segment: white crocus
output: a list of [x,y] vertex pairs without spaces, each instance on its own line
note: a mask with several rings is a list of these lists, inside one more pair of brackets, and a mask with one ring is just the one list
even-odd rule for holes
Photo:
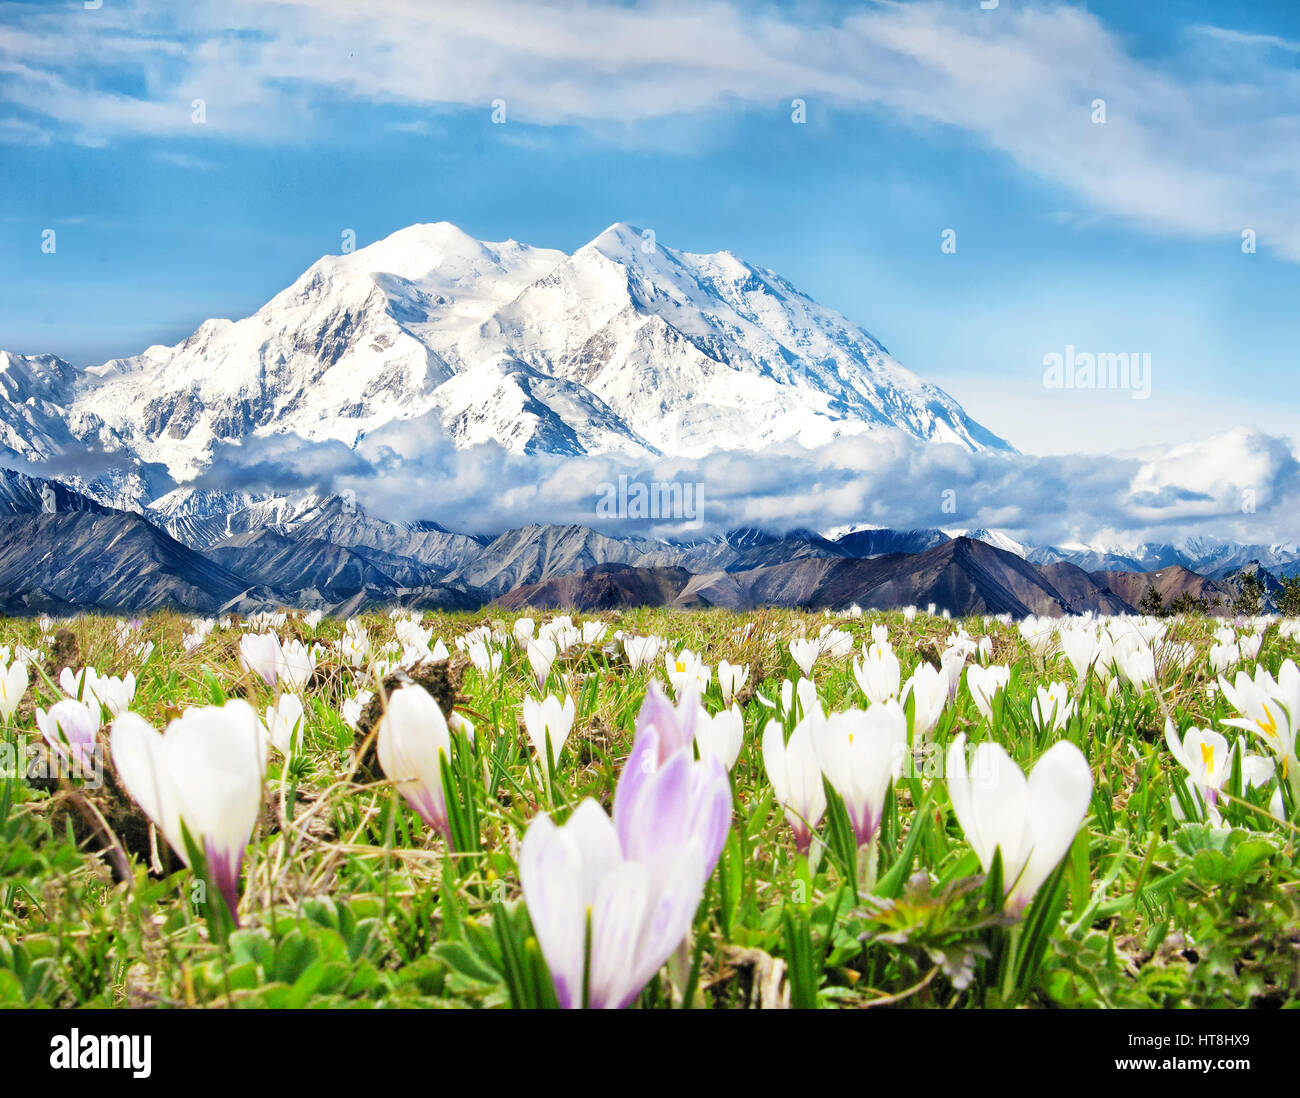
[[548,743],[549,747],[549,764],[552,768],[558,764],[561,752],[571,732],[575,718],[575,705],[572,698],[566,696],[562,704],[554,695],[547,695],[541,702],[527,696],[523,702],[523,717],[526,730],[536,756],[543,767],[548,767]]
[[724,659],[720,659],[716,669],[717,679],[724,704],[730,706],[735,696],[745,684],[749,676],[749,669],[748,665],[732,664]]
[[985,719],[991,720],[993,700],[997,693],[1005,689],[1010,680],[1010,667],[1003,665],[992,665],[985,667],[978,665],[970,665],[966,670],[966,680],[968,691],[978,710]]
[[272,745],[286,758],[296,753],[301,744],[301,737],[304,725],[304,710],[303,703],[297,695],[288,692],[277,699],[276,703],[265,710],[263,722]]
[[1238,646],[1242,659],[1247,660],[1255,660],[1258,656],[1263,640],[1262,633],[1253,633],[1249,635],[1244,635],[1239,639]]
[[522,648],[526,648],[529,642],[533,638],[535,630],[535,622],[532,618],[520,617],[513,623],[512,632],[517,644]]
[[910,693],[913,699],[913,743],[918,744],[927,738],[938,724],[949,698],[948,676],[928,662],[919,663],[903,688],[902,695],[904,701]]
[[1070,697],[1069,689],[1064,682],[1055,682],[1046,687],[1038,686],[1030,707],[1032,720],[1039,731],[1058,731],[1064,727],[1073,715],[1075,707]]
[[1253,679],[1243,671],[1239,671],[1233,684],[1221,676],[1218,681],[1224,697],[1237,711],[1240,716],[1223,721],[1225,725],[1242,728],[1259,735],[1277,760],[1282,776],[1300,797],[1300,761],[1297,757],[1297,729],[1300,725],[1300,668],[1289,658],[1282,664],[1276,679],[1264,668],[1257,667]]
[[314,673],[317,657],[315,649],[310,650],[301,641],[291,640],[281,645],[279,672],[279,677],[287,688],[293,692],[300,693],[304,690]]
[[273,633],[250,633],[241,637],[239,647],[239,660],[241,667],[261,677],[268,687],[274,687],[281,669],[281,646],[279,638]]
[[885,800],[893,781],[900,775],[906,751],[907,723],[902,709],[895,700],[871,705],[866,711],[856,709],[834,713],[824,718],[814,717],[809,723],[814,749],[823,774],[844,802],[860,848],[873,842],[881,822]]
[[477,640],[466,645],[466,651],[471,661],[480,673],[487,675],[494,674],[499,670],[502,660],[501,652],[493,649],[483,642]]
[[1058,635],[1060,648],[1073,668],[1079,681],[1084,680],[1098,659],[1101,653],[1101,646],[1094,626],[1068,626],[1062,628]]
[[873,643],[864,654],[864,659],[860,661],[855,657],[853,664],[853,674],[860,688],[871,703],[882,703],[897,697],[900,689],[901,665],[889,643]]
[[1208,820],[1216,826],[1222,821],[1217,806],[1218,798],[1233,769],[1233,755],[1237,746],[1228,744],[1226,738],[1216,731],[1191,727],[1180,738],[1171,721],[1166,720],[1165,740],[1174,758],[1186,772],[1189,788],[1200,801]]
[[786,818],[795,833],[796,843],[800,850],[808,851],[813,834],[825,811],[826,799],[821,770],[812,738],[812,722],[822,718],[819,711],[815,718],[798,722],[787,743],[782,725],[776,721],[770,721],[763,734],[762,747],[765,768],[778,802],[785,811]]
[[687,691],[693,690],[701,694],[706,690],[711,679],[711,670],[691,650],[683,648],[675,657],[671,651],[665,653],[665,666],[666,674],[676,696],[681,699]]
[[450,842],[450,830],[442,781],[443,759],[450,760],[451,738],[446,719],[436,700],[419,685],[404,685],[389,695],[386,710],[378,725],[376,748],[379,761],[384,773],[394,784],[425,823],[437,830]]
[[728,770],[734,769],[744,742],[744,723],[742,713],[737,705],[733,704],[728,708],[710,717],[702,712],[695,722],[695,741],[699,748],[701,758],[710,755],[719,759]]
[[369,703],[373,696],[372,691],[362,690],[355,696],[343,700],[341,707],[341,714],[344,721],[347,725],[355,730],[366,707]]
[[1120,676],[1132,686],[1137,694],[1141,695],[1155,683],[1156,673],[1154,651],[1149,645],[1133,641],[1132,636],[1126,636],[1114,649],[1115,664]]
[[104,676],[96,677],[91,683],[89,688],[90,692],[102,707],[114,718],[129,709],[134,697],[136,682],[134,674],[129,672],[124,678]]
[[1039,758],[1028,778],[1000,745],[988,741],[975,746],[968,769],[964,733],[956,737],[947,755],[948,785],[954,813],[986,873],[992,868],[995,852],[1000,849],[1007,910],[1020,913],[1070,848],[1086,815],[1093,788],[1092,774],[1081,751],[1069,741],[1060,741]]
[[244,853],[262,806],[267,741],[255,711],[245,701],[233,700],[220,707],[189,708],[160,733],[135,713],[124,713],[113,722],[110,744],[115,768],[128,793],[154,823],[183,862],[190,864],[184,831],[203,852],[210,874],[234,915],[238,901],[238,881]]
[[789,650],[792,658],[804,676],[811,678],[812,670],[821,652],[820,644],[815,640],[801,638],[789,641]]
[[657,658],[662,643],[659,637],[652,635],[647,637],[627,636],[623,637],[623,648],[629,664],[633,670],[637,670],[651,663]]
[[24,662],[15,660],[12,664],[0,663],[0,717],[6,724],[10,721],[14,712],[21,701],[28,687],[29,679],[27,666]]
[[94,693],[94,685],[98,677],[98,673],[94,667],[84,667],[75,673],[70,667],[65,667],[61,671],[59,681],[60,687],[68,697],[82,701],[89,701],[93,699]]
[[527,642],[527,654],[529,662],[539,689],[543,688],[558,653],[556,643],[548,637],[541,637]]

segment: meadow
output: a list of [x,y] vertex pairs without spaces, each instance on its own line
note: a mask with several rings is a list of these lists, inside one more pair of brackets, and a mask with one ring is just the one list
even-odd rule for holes
[[1300,723],[1299,621],[1273,618],[955,619],[913,609],[832,614],[649,610],[581,616],[375,612],[344,621],[296,612],[201,620],[162,611],[136,621],[95,616],[0,620],[0,1003],[7,1006],[190,1007],[637,1007],[641,1008],[1230,1007],[1294,1005],[1300,997],[1295,721]]

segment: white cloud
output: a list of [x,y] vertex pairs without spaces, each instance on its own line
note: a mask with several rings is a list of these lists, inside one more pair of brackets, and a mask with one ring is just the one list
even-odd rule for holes
[[[444,435],[435,414],[389,425],[364,438],[353,451],[339,443],[312,443],[286,434],[219,447],[202,487],[273,492],[296,489],[338,493],[350,488],[370,513],[397,520],[433,519],[452,529],[493,532],[533,522],[583,524],[615,532],[674,536],[753,525],[779,530],[870,524],[897,528],[998,527],[1033,545],[1085,542],[1120,532],[1130,540],[1170,541],[1191,531],[1251,542],[1300,541],[1300,468],[1287,441],[1242,427],[1185,446],[1155,447],[1123,456],[973,454],[957,446],[925,444],[886,428],[810,450],[790,444],[760,452],[720,452],[701,459],[664,459],[646,465],[619,458],[510,454],[494,443],[458,451]],[[596,512],[602,484],[615,483],[621,473],[635,481],[700,485],[703,524],[607,522]]]
[[[842,20],[798,18],[787,9],[725,2],[543,5],[515,0],[468,0],[425,5],[405,0],[290,0],[176,5],[124,0],[91,12],[19,14],[0,36],[0,102],[55,122],[88,141],[129,133],[191,138],[201,132],[264,139],[294,139],[316,131],[337,97],[416,108],[468,107],[488,113],[491,100],[503,97],[512,121],[575,124],[622,136],[651,120],[738,108],[785,111],[795,95],[807,99],[811,109],[881,110],[914,123],[955,127],[1013,158],[1021,167],[1074,193],[1096,210],[1169,234],[1236,237],[1245,227],[1256,230],[1261,246],[1300,261],[1300,77],[1285,39],[1218,28],[1189,27],[1185,53],[1159,61],[1134,56],[1098,16],[1061,4],[1005,4],[990,12],[968,2],[876,3]],[[208,103],[207,127],[190,124],[192,99]],[[1107,123],[1093,124],[1091,103],[1106,100]],[[1214,51],[1214,66],[1192,65],[1207,50]],[[125,75],[140,87],[123,93]]]

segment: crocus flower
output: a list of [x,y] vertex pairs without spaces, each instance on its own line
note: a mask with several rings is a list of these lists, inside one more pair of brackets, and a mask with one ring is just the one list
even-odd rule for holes
[[971,697],[982,716],[986,719],[992,720],[992,701],[997,692],[1004,689],[1009,682],[1010,668],[1004,665],[993,665],[986,667],[971,665],[966,670],[966,682]]
[[561,1007],[621,1008],[627,1006],[687,937],[708,876],[702,838],[693,834],[666,848],[663,860],[654,870],[624,848],[616,826],[594,800],[584,799],[563,826],[557,827],[548,815],[537,816],[530,824],[520,846],[519,869],[524,899]]
[[526,730],[534,750],[542,766],[548,767],[548,743],[550,765],[557,765],[562,750],[573,726],[575,718],[575,706],[572,697],[565,696],[563,704],[554,695],[548,695],[540,702],[531,697],[525,697],[523,704],[523,717]]
[[918,743],[924,741],[938,724],[949,698],[949,683],[947,674],[924,660],[917,667],[903,688],[902,694],[904,701],[910,693],[913,698],[913,742]]
[[278,698],[276,704],[265,709],[264,724],[271,744],[286,758],[295,752],[300,743],[304,720],[304,708],[302,702],[295,694],[289,693]]
[[1018,624],[1018,630],[1035,655],[1045,657],[1056,644],[1056,622],[1050,618],[1039,618],[1030,614]]
[[675,709],[655,682],[651,683],[637,718],[632,750],[618,780],[612,814],[623,854],[648,866],[655,881],[661,881],[689,837],[699,841],[704,879],[712,872],[729,829],[732,799],[727,772],[721,761],[711,755],[695,760],[695,728],[706,716],[695,694],[689,690]]
[[853,662],[853,672],[858,685],[870,702],[881,703],[897,697],[899,691],[901,670],[899,660],[887,643],[873,643],[865,653],[862,662],[855,658]]
[[1069,689],[1064,682],[1053,682],[1048,687],[1038,686],[1030,707],[1032,720],[1038,729],[1044,731],[1057,731],[1064,727],[1074,713],[1075,706],[1069,695]]
[[853,647],[853,639],[851,634],[846,631],[838,629],[828,625],[821,630],[816,641],[819,653],[834,659],[845,659],[851,654]]
[[413,684],[402,686],[389,695],[386,712],[379,722],[376,747],[379,761],[384,773],[395,785],[423,821],[450,841],[450,830],[442,781],[443,759],[450,759],[451,738],[446,719],[434,698],[422,687]]
[[63,757],[79,766],[90,766],[100,724],[100,705],[92,698],[85,702],[72,698],[66,698],[53,704],[48,711],[37,707],[35,714],[36,724],[50,747]]
[[1154,684],[1156,675],[1154,650],[1148,645],[1134,639],[1132,635],[1126,635],[1114,648],[1114,662],[1119,675],[1131,685],[1137,694],[1142,695],[1148,686]]
[[1019,914],[1069,849],[1087,813],[1093,787],[1092,775],[1082,752],[1070,742],[1061,740],[1040,757],[1028,778],[998,743],[986,742],[976,745],[968,771],[964,732],[956,737],[947,755],[948,785],[954,813],[986,873],[992,867],[995,851],[1000,848],[1007,910]]
[[279,676],[287,688],[296,693],[301,693],[310,680],[314,671],[317,657],[315,650],[310,650],[301,641],[291,640],[280,645]]
[[481,674],[494,674],[499,670],[502,660],[501,651],[492,649],[482,641],[476,641],[466,645],[466,651],[471,661]]
[[373,692],[366,690],[360,690],[356,696],[344,699],[341,706],[341,714],[344,721],[350,728],[357,729],[360,718],[373,696]]
[[1300,796],[1300,761],[1297,757],[1297,729],[1300,725],[1300,669],[1289,659],[1282,664],[1276,679],[1265,669],[1258,666],[1253,679],[1243,671],[1239,671],[1233,684],[1220,675],[1218,682],[1225,698],[1241,715],[1224,721],[1225,725],[1242,728],[1255,733],[1261,737],[1280,765],[1282,777],[1289,782],[1296,793]]
[[852,824],[859,847],[866,846],[874,839],[881,821],[885,800],[892,783],[900,774],[907,747],[907,720],[896,700],[871,705],[866,711],[855,709],[831,714],[823,719],[819,713],[807,720],[815,753],[822,772],[843,800]]
[[955,702],[961,681],[962,673],[966,663],[967,653],[963,647],[946,647],[940,658],[940,671],[946,676],[948,687],[948,699],[950,703]]
[[73,672],[71,668],[65,667],[61,672],[59,682],[61,688],[68,697],[88,702],[93,696],[93,686],[99,675],[94,667],[84,667],[79,671]]
[[525,617],[520,617],[513,623],[512,634],[521,648],[526,648],[535,631],[535,623],[533,619]]
[[262,806],[267,741],[254,710],[245,701],[233,700],[220,707],[191,708],[170,723],[162,734],[135,713],[124,713],[113,722],[110,741],[113,763],[128,793],[154,823],[183,862],[190,864],[182,826],[203,850],[213,880],[234,916],[237,910],[239,877],[245,850]]
[[623,646],[625,655],[631,668],[637,670],[651,663],[656,659],[662,644],[660,637],[652,635],[645,637],[627,636],[623,637]]
[[789,650],[792,658],[805,677],[811,677],[813,667],[821,651],[819,643],[815,640],[810,640],[801,638],[789,641]]
[[744,742],[744,726],[743,717],[738,706],[733,704],[728,708],[710,717],[705,715],[698,716],[695,727],[695,738],[702,758],[707,754],[719,759],[727,770],[734,768]]
[[1171,722],[1167,718],[1165,728],[1165,741],[1175,759],[1187,773],[1189,782],[1213,821],[1218,819],[1217,804],[1218,796],[1232,772],[1234,746],[1230,746],[1225,737],[1216,731],[1191,727],[1180,738]]
[[731,793],[726,771],[715,757],[694,760],[694,730],[703,711],[692,692],[675,708],[652,682],[637,719],[633,747],[616,788],[612,823],[594,801],[585,800],[562,828],[543,815],[530,824],[520,850],[520,873],[526,904],[562,1006],[622,1007],[631,1003],[644,985],[686,939],[706,883],[721,852],[730,823]]
[[680,698],[688,691],[703,693],[711,680],[711,670],[690,649],[684,649],[675,656],[670,652],[665,652],[665,671],[675,695]]
[[597,643],[604,638],[608,628],[606,623],[595,620],[583,621],[581,628],[581,642],[588,645]]
[[0,719],[8,723],[24,695],[28,686],[28,671],[25,663],[17,660],[11,664],[0,663]]
[[252,672],[262,678],[268,687],[274,687],[281,668],[281,647],[279,639],[274,633],[250,633],[241,637],[239,648],[239,662],[244,669]]
[[554,641],[548,637],[541,637],[527,642],[527,656],[536,681],[540,690],[544,685],[558,653],[557,647]]
[[812,738],[812,724],[822,716],[819,709],[816,715],[798,722],[786,743],[782,724],[770,720],[763,734],[762,750],[768,778],[794,832],[798,849],[805,852],[809,849],[813,832],[819,824],[826,807],[826,799],[821,770]]
[[1102,651],[1094,626],[1068,626],[1062,628],[1058,635],[1060,647],[1074,670],[1079,681],[1085,679]]
[[730,705],[738,691],[744,686],[749,676],[749,666],[733,664],[722,658],[717,665],[716,674],[724,705]]
[[133,673],[129,672],[124,678],[104,676],[95,677],[89,684],[89,691],[98,702],[111,716],[115,717],[128,710],[133,699],[136,687],[136,681]]

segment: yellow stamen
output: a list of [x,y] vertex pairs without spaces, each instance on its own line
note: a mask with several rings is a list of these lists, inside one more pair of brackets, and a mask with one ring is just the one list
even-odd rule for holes
[[1265,712],[1268,717],[1268,721],[1256,720],[1257,725],[1266,737],[1273,738],[1277,736],[1277,721],[1271,710],[1265,706]]
[[1212,745],[1204,742],[1200,745],[1202,760],[1207,769],[1207,776],[1213,776],[1214,770],[1214,749]]

